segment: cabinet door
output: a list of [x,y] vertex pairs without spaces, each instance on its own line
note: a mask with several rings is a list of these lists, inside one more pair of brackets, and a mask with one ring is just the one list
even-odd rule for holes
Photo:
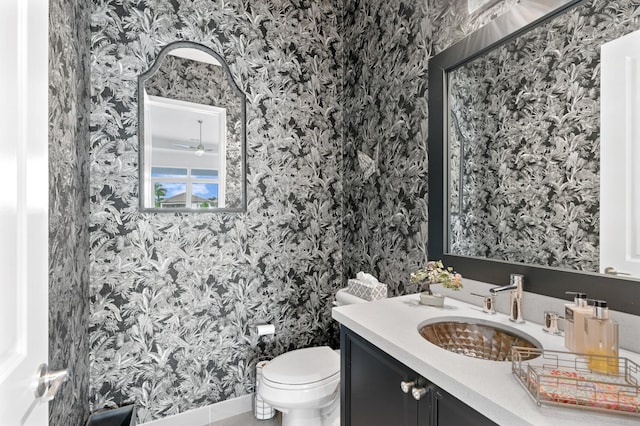
[[438,388],[428,381],[419,376],[418,380],[419,386],[427,390],[427,394],[422,397],[417,403],[418,405],[418,414],[417,412],[418,420],[418,426],[437,426],[435,414],[435,393]]
[[494,426],[496,424],[475,410],[453,396],[439,388],[433,391],[433,424],[440,426],[456,426],[463,425],[486,426]]
[[379,349],[344,327],[341,328],[341,426],[417,426],[418,410],[418,404],[409,393],[403,393],[400,386],[402,381],[415,381],[417,376],[413,371]]

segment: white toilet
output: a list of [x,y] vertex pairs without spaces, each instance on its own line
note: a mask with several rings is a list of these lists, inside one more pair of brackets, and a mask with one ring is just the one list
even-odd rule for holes
[[[322,346],[294,350],[278,356],[263,367],[257,391],[263,401],[282,413],[282,426],[340,426],[340,358],[339,351],[335,351],[327,346]],[[339,289],[336,294],[335,306],[363,303],[369,301],[346,291],[348,289]],[[384,285],[384,297],[386,297],[386,285]]]
[[283,354],[270,361],[262,370],[262,377],[258,384],[258,392],[264,401],[282,413],[282,426],[340,426],[340,400],[339,396],[340,380],[340,357],[338,353],[327,346],[294,350]]

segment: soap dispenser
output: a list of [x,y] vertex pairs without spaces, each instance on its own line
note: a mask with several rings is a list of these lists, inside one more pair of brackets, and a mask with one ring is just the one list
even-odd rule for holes
[[[587,358],[588,367],[595,372],[607,374],[618,374],[619,370],[618,365],[618,323],[609,318],[609,311],[606,301],[594,300],[594,314],[587,319],[585,325],[585,332],[587,347],[587,354],[597,356]],[[615,358],[605,358],[607,357],[617,357]]]
[[565,304],[565,345],[571,352],[580,353],[586,353],[586,349],[585,324],[587,318],[593,315],[593,308],[587,304],[587,294],[579,292],[565,292],[574,296],[574,304]]

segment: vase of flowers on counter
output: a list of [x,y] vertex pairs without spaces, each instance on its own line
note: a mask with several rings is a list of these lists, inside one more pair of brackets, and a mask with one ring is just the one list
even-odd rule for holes
[[418,269],[410,275],[410,284],[420,284],[424,291],[420,293],[420,303],[424,305],[443,307],[445,295],[432,292],[431,286],[438,284],[446,288],[458,291],[463,287],[461,275],[453,271],[452,267],[445,267],[441,260],[435,261],[428,261],[426,267]]

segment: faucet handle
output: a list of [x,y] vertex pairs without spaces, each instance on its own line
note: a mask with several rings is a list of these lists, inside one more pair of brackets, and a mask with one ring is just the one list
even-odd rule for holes
[[470,294],[476,296],[484,298],[483,299],[483,312],[490,314],[494,314],[496,313],[495,308],[495,296],[491,294],[487,295],[478,294],[473,292]]
[[546,311],[544,313],[544,324],[543,331],[544,331],[550,334],[559,335],[563,334],[558,327],[558,319],[562,318],[564,317],[559,316],[556,312]]

